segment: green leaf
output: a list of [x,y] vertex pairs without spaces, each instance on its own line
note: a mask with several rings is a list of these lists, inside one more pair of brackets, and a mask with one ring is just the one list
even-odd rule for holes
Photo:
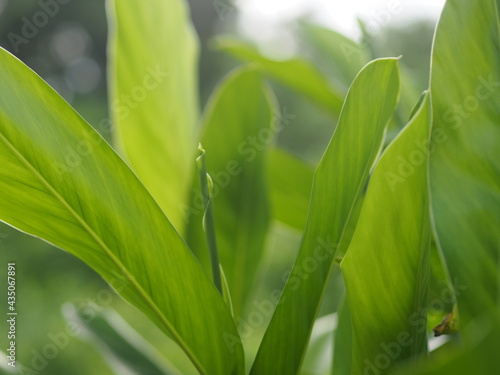
[[273,216],[276,219],[289,226],[298,230],[303,231],[306,222],[311,192],[313,176],[313,168],[309,165],[285,151],[277,148],[270,149],[267,164],[267,177],[269,182],[270,194]]
[[[265,151],[273,140],[278,124],[273,119],[274,98],[262,81],[257,71],[252,68],[242,68],[231,73],[219,86],[212,96],[205,112],[202,129],[201,142],[206,151],[206,160],[207,170],[213,181],[213,206],[220,261],[230,289],[235,318],[239,316],[252,287],[254,276],[261,257],[264,244],[270,221],[270,214],[265,175]],[[189,226],[188,240],[191,246],[204,265],[208,265],[206,243],[201,240],[201,211],[198,207],[199,188],[195,186],[193,190],[191,204],[186,210],[190,221]]]
[[199,177],[199,182],[201,191],[203,198],[203,209],[202,226],[205,233],[206,241],[210,258],[211,268],[214,284],[223,296],[223,288],[221,278],[221,266],[219,261],[217,245],[215,223],[213,209],[213,181],[206,171],[205,151],[200,143],[198,149],[199,155],[196,159],[197,166]]
[[[182,347],[202,374],[231,374],[243,372],[243,354],[233,320],[221,296],[205,274],[194,256],[139,180],[123,161],[89,125],[56,93],[32,71],[5,50],[0,50],[0,172],[0,219],[14,227],[41,238],[77,256],[107,280],[121,296],[139,309]],[[237,342],[230,351],[224,339],[226,334],[231,334]]]
[[324,75],[306,60],[299,57],[281,61],[268,58],[264,56],[254,47],[246,43],[237,40],[233,38],[223,37],[218,37],[215,42],[217,48],[228,53],[242,61],[256,63],[262,71],[277,81],[295,90],[314,102],[336,118],[338,117],[342,105],[343,95],[330,85]]
[[222,292],[223,298],[230,311],[231,314],[234,318],[234,311],[229,286],[224,271],[223,272],[222,266],[220,266],[220,270],[222,286]]
[[82,333],[79,337],[86,340],[95,345],[99,352],[109,364],[116,374],[121,375],[125,370],[127,374],[134,375],[167,375],[180,374],[179,370],[175,369],[171,364],[165,362],[161,355],[113,310],[108,309],[103,313],[98,313],[92,316],[87,316],[85,309],[78,310],[75,305],[69,304],[63,305],[63,310],[66,320]]
[[500,63],[499,2],[494,0],[448,0],[437,29],[433,48],[431,88],[433,101],[434,119],[431,149],[430,179],[432,208],[438,245],[444,254],[451,280],[466,287],[462,290],[456,290],[460,325],[465,326],[482,312],[500,304],[500,238],[498,231],[500,224],[500,148],[497,143],[500,138]]
[[195,126],[198,120],[197,85],[197,68],[198,46],[194,31],[190,21],[186,2],[181,0],[123,1],[111,0],[108,7],[110,30],[109,46],[110,100],[110,111],[115,129],[116,146],[129,162],[132,168],[153,196],[178,231],[183,229],[182,213],[179,207],[187,198],[196,146],[195,137]]
[[332,375],[352,375],[352,343],[353,339],[352,330],[352,325],[347,297],[345,296],[338,313],[338,322],[334,337],[333,362]]
[[381,59],[368,64],[357,76],[350,89],[342,110],[338,126],[314,176],[311,200],[307,222],[299,253],[270,324],[266,332],[251,372],[253,374],[295,374],[299,371],[311,332],[335,257],[338,244],[350,242],[344,236],[344,230],[358,201],[361,197],[368,178],[369,171],[380,150],[386,125],[396,106],[399,90],[398,68],[397,59]]
[[410,358],[415,359],[427,350],[426,321],[427,298],[430,270],[429,259],[431,233],[428,203],[428,142],[432,117],[429,95],[426,95],[421,107],[407,126],[383,153],[373,172],[353,238],[341,265],[346,287],[353,330],[353,374],[360,375],[374,371],[381,374],[393,364]]

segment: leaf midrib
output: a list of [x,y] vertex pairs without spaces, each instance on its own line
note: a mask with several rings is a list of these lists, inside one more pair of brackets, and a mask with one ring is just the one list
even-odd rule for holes
[[130,281],[132,285],[151,308],[153,312],[157,315],[178,344],[185,351],[186,355],[190,358],[194,365],[201,374],[206,374],[206,372],[188,347],[174,328],[170,324],[161,312],[157,305],[151,299],[144,290],[119,259],[115,255],[111,250],[86,222],[69,204],[58,192],[39,172],[5,136],[0,131],[0,139],[22,163],[49,191],[75,219],[112,261],[126,277]]

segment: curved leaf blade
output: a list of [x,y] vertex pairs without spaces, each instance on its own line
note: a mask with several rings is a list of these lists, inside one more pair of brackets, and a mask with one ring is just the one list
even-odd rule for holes
[[370,170],[380,150],[388,121],[396,107],[399,91],[398,64],[396,59],[381,59],[368,64],[357,76],[350,89],[342,110],[338,125],[329,145],[318,166],[314,178],[308,218],[299,253],[261,345],[251,372],[253,374],[295,374],[299,371],[311,332],[337,251],[339,244],[348,243],[350,238],[344,238],[345,228],[357,203],[361,198]]
[[428,151],[425,145],[429,138],[431,119],[430,97],[427,93],[420,109],[408,125],[383,153],[372,174],[357,226],[348,250],[341,264],[345,282],[353,330],[353,362],[352,373],[356,375],[374,371],[383,373],[397,362],[416,358],[427,350],[426,320],[427,297],[430,273],[429,259],[431,234],[428,201]]
[[4,50],[0,50],[0,163],[0,220],[67,250],[84,261],[107,280],[121,296],[144,313],[183,348],[201,373],[243,373],[243,357],[241,345],[235,344],[231,354],[223,338],[224,332],[230,332],[239,340],[234,323],[220,295],[205,274],[194,256],[138,179],[119,157],[93,129],[58,95],[30,69]]

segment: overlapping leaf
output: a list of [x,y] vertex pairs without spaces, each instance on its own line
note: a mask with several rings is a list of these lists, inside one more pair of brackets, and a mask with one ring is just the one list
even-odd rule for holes
[[384,373],[391,365],[410,358],[415,359],[427,350],[426,311],[429,276],[430,226],[428,194],[428,142],[430,130],[431,114],[430,98],[427,94],[420,108],[408,125],[385,151],[376,166],[370,181],[357,226],[347,253],[341,264],[346,287],[353,330],[353,361],[352,374],[360,375],[370,372]]
[[308,218],[299,254],[297,258],[270,324],[267,330],[252,369],[251,374],[294,374],[298,373],[336,253],[338,245],[349,240],[343,237],[345,228],[357,203],[361,197],[368,178],[368,173],[380,150],[386,125],[396,106],[399,90],[398,64],[396,59],[381,59],[368,64],[357,77],[351,87],[343,107],[338,126],[314,176],[311,201]]

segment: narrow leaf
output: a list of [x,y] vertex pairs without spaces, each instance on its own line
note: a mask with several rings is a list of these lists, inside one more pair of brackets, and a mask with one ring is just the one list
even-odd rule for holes
[[353,339],[352,330],[352,324],[347,297],[346,295],[339,310],[338,317],[338,324],[334,336],[333,359],[332,375],[352,375],[352,343]]
[[203,198],[203,210],[202,225],[207,241],[207,245],[210,257],[211,267],[214,284],[222,295],[223,295],[221,276],[221,268],[219,260],[218,253],[215,229],[215,222],[213,208],[213,183],[210,176],[207,174],[206,170],[205,151],[200,143],[198,150],[200,153],[196,160],[197,166],[198,167],[199,181]]
[[252,374],[295,374],[299,371],[311,332],[335,257],[338,245],[349,240],[343,237],[345,227],[349,221],[353,210],[363,193],[370,168],[373,164],[380,150],[386,125],[396,106],[399,90],[398,68],[397,59],[381,59],[368,64],[357,76],[350,89],[342,110],[338,125],[330,143],[315,173],[308,218],[299,253],[266,333],[251,371]]

